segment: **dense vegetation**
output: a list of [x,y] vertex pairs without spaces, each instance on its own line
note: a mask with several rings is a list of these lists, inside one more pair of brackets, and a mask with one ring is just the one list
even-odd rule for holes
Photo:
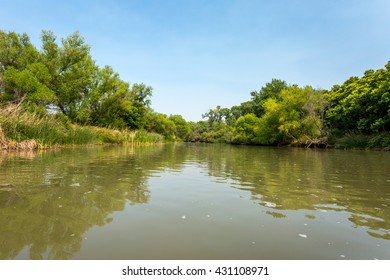
[[188,141],[223,142],[242,144],[273,145],[284,145],[289,144],[311,146],[325,146],[333,145],[340,148],[375,148],[390,149],[390,61],[383,69],[365,71],[363,78],[352,77],[341,85],[335,85],[329,90],[315,89],[310,86],[300,87],[296,85],[289,85],[284,81],[275,79],[265,85],[258,91],[251,92],[251,100],[229,108],[222,108],[218,106],[202,116],[207,120],[191,125],[192,129]]
[[3,139],[7,139],[7,146],[11,146],[12,140],[21,141],[31,138],[37,139],[42,146],[58,144],[79,144],[134,141],[141,142],[148,142],[163,141],[163,136],[143,132],[147,119],[147,115],[153,113],[149,106],[152,92],[152,88],[143,84],[130,84],[121,80],[118,74],[109,65],[99,69],[90,54],[90,48],[77,32],[62,40],[60,46],[53,32],[43,31],[42,36],[42,46],[40,50],[35,48],[27,35],[0,31],[0,133]]
[[[43,145],[49,144],[104,142],[120,142],[133,140],[136,134],[144,141],[162,141],[163,137],[167,141],[216,142],[259,145],[287,145],[323,146],[334,145],[341,148],[354,147],[364,148],[369,147],[390,148],[390,62],[382,69],[366,71],[363,77],[352,77],[342,84],[333,86],[330,90],[316,89],[310,86],[301,87],[288,84],[284,81],[275,79],[268,83],[259,90],[250,93],[251,100],[229,108],[216,107],[203,114],[203,121],[195,122],[188,122],[180,115],[167,115],[152,111],[151,104],[152,87],[141,84],[130,84],[121,80],[118,74],[109,65],[100,69],[90,55],[90,48],[77,32],[58,42],[53,32],[43,31],[41,50],[32,45],[27,35],[0,31],[0,136],[18,141],[50,135],[39,142]],[[125,134],[118,138],[100,136],[109,133],[107,127]],[[46,124],[42,127],[32,125],[36,123]],[[45,126],[53,127],[44,132]],[[102,127],[96,136],[97,127]]]

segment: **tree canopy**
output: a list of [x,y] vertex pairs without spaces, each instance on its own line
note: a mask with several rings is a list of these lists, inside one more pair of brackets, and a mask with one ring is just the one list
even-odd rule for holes
[[152,93],[152,88],[143,84],[130,84],[120,79],[119,75],[109,65],[102,68],[97,66],[90,53],[90,46],[86,44],[84,38],[77,32],[61,40],[60,45],[56,37],[51,31],[43,31],[41,36],[42,46],[40,50],[36,49],[31,43],[27,34],[17,34],[13,32],[0,31],[0,103],[8,102],[20,104],[32,110],[37,111],[42,114],[53,113],[61,114],[73,122],[84,124],[118,128],[140,129],[144,127],[146,115],[149,107]]
[[99,67],[90,55],[90,48],[78,31],[59,41],[51,31],[43,31],[41,38],[42,44],[39,50],[31,42],[27,34],[0,31],[0,104],[13,103],[43,115],[56,115],[59,120],[87,125],[136,130],[145,130],[163,135],[170,141],[222,142],[240,144],[275,145],[296,143],[307,144],[349,134],[371,135],[390,132],[390,61],[382,69],[366,71],[362,77],[351,77],[341,85],[334,85],[330,90],[316,89],[311,86],[298,86],[279,79],[273,79],[258,90],[250,92],[250,100],[228,108],[217,106],[202,115],[204,120],[197,122],[188,122],[180,115],[167,115],[156,112],[151,108],[152,87],[139,83],[131,84],[125,81],[109,66]]

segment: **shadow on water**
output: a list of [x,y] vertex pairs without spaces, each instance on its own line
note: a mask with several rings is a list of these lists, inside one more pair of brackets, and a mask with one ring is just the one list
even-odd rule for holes
[[177,168],[176,163],[180,156],[173,154],[172,146],[156,146],[136,149],[132,147],[105,147],[81,149],[67,149],[54,151],[0,154],[0,259],[14,259],[23,249],[28,251],[27,257],[33,259],[68,259],[81,249],[83,238],[83,234],[93,226],[103,226],[112,221],[110,214],[116,211],[122,211],[127,203],[134,204],[148,203],[150,195],[147,185],[147,181],[150,176],[163,172],[165,168]]
[[[113,222],[113,213],[122,212],[129,207],[149,204],[153,193],[149,181],[154,178],[157,183],[163,174],[181,174],[188,166],[196,166],[217,184],[223,184],[244,194],[248,194],[248,200],[257,205],[257,209],[275,221],[287,220],[301,211],[307,221],[320,221],[325,213],[342,213],[355,228],[362,228],[374,239],[390,240],[390,215],[389,211],[390,197],[390,157],[387,153],[279,148],[248,147],[225,145],[179,144],[147,147],[101,147],[68,149],[20,154],[0,154],[0,259],[71,259],[80,251],[86,239],[85,233],[96,227],[105,227]],[[193,174],[192,181],[200,174]],[[298,236],[306,238],[305,233]]]
[[276,218],[287,217],[283,213],[287,210],[311,210],[322,212],[333,211],[350,213],[349,220],[357,227],[361,226],[367,228],[367,233],[375,237],[390,240],[390,160],[390,155],[386,153],[363,151],[316,150],[310,149],[288,148],[272,148],[221,146],[220,149],[212,149],[210,153],[204,153],[202,161],[207,162],[210,176],[226,179],[234,179],[237,183],[231,184],[236,188],[251,192],[253,201],[273,210],[265,212]]

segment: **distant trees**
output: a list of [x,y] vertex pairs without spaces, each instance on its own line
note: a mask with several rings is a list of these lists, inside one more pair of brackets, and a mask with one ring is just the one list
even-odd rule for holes
[[[382,69],[366,71],[363,77],[351,77],[341,85],[335,85],[329,90],[314,89],[310,86],[289,85],[283,80],[273,79],[259,90],[250,92],[251,99],[228,109],[218,106],[202,115],[204,120],[197,122],[188,122],[180,115],[167,115],[155,112],[150,108],[152,88],[143,84],[130,84],[120,79],[119,75],[110,66],[98,67],[90,54],[90,48],[77,31],[59,42],[51,31],[42,31],[42,46],[40,50],[35,48],[26,34],[0,31],[0,104],[13,103],[43,115],[54,114],[64,122],[69,122],[122,129],[143,129],[164,135],[168,141],[182,141],[219,142],[242,144],[274,145],[295,143],[302,144],[326,142],[328,138],[341,137],[347,134],[355,133],[363,135],[386,133],[390,132],[390,62]],[[382,146],[388,146],[390,136],[385,136],[375,139]]]
[[[296,85],[288,85],[285,81],[274,79],[259,90],[251,92],[251,100],[229,108],[222,108],[218,105],[215,109],[211,109],[202,117],[207,118],[206,127],[202,130],[197,125],[197,134],[200,141],[212,142],[221,141],[230,142],[238,144],[251,144],[270,145],[295,143],[300,144],[320,143],[326,144],[329,137],[336,138],[351,133],[368,135],[378,133],[390,132],[390,62],[388,62],[384,69],[366,71],[362,78],[352,77],[340,86],[336,85],[330,90],[315,89],[310,86],[300,87]],[[388,142],[388,136],[382,135],[374,141]],[[221,124],[228,126],[221,129]],[[227,135],[220,135],[223,130]]]

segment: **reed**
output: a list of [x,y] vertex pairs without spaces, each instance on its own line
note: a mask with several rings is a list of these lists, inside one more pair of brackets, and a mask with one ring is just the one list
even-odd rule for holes
[[0,107],[0,149],[23,149],[23,147],[36,148],[48,148],[60,145],[80,145],[114,143],[118,144],[125,143],[132,143],[134,144],[164,142],[163,136],[155,133],[150,133],[143,131],[118,130],[106,128],[71,124],[62,122],[61,119],[52,115],[43,116],[36,113],[30,112],[15,106]]

